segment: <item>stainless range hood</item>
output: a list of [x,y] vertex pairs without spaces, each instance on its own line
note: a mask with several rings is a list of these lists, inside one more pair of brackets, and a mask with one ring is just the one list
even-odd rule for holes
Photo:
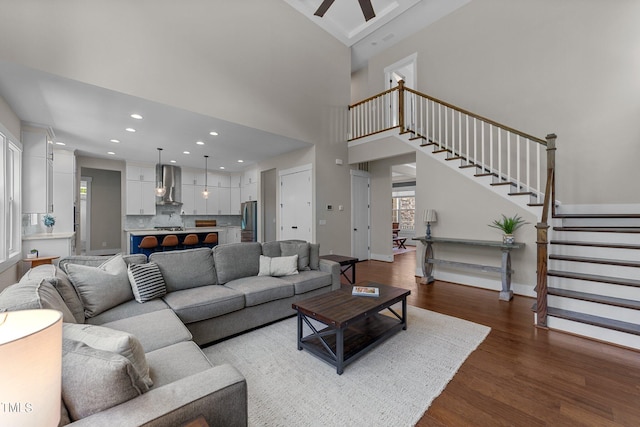
[[182,205],[181,196],[181,169],[179,166],[162,164],[156,164],[156,181],[161,182],[166,191],[164,196],[160,197],[156,197],[156,205],[173,205],[175,206]]

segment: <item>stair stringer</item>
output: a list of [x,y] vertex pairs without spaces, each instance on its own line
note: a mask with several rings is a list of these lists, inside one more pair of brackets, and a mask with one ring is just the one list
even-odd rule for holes
[[508,185],[490,185],[495,183],[495,176],[475,176],[479,168],[461,168],[461,160],[446,160],[450,152],[442,152],[434,153],[431,146],[421,146],[422,139],[411,139],[413,134],[409,133],[402,134],[394,133],[392,136],[409,145],[415,149],[428,155],[451,169],[473,181],[477,184],[509,201],[524,210],[532,214],[537,218],[540,218],[542,214],[542,206],[534,205],[530,205],[530,195],[508,195],[512,191],[512,187]]

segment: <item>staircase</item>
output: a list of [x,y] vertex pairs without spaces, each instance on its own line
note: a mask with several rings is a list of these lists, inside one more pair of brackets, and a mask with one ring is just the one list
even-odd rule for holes
[[556,208],[555,189],[555,153],[556,135],[550,134],[544,140],[513,129],[408,88],[401,81],[398,86],[349,107],[350,141],[374,139],[393,135],[479,183],[536,215],[541,220],[537,225],[537,301],[533,308],[536,325],[640,350],[640,214],[634,212],[622,213],[595,212],[599,207]]
[[640,215],[633,213],[612,214],[608,213],[558,213],[554,216],[550,242],[550,251],[548,259],[547,320],[548,327],[640,350]]

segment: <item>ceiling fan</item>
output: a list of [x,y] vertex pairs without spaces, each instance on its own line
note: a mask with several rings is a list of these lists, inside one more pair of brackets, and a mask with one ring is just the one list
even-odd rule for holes
[[[376,16],[371,3],[371,0],[358,0],[362,11],[366,21],[368,21]],[[336,0],[324,0],[314,14],[316,16],[323,17],[326,12],[329,8],[334,2]]]

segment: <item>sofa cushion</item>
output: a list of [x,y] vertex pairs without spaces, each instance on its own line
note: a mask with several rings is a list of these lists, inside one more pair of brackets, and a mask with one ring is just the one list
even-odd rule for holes
[[75,318],[67,307],[59,294],[50,282],[50,280],[55,280],[55,278],[44,278],[38,281],[27,281],[11,285],[5,289],[0,294],[0,312],[5,311],[13,311],[33,309],[53,309],[62,312],[63,318],[63,322],[75,323]]
[[44,278],[55,277],[57,269],[55,265],[51,264],[43,264],[29,269],[20,279],[18,283],[23,283],[29,281],[35,281],[40,282]]
[[81,342],[93,348],[119,354],[129,359],[132,364],[147,386],[151,387],[153,384],[149,374],[149,368],[142,345],[136,337],[129,333],[100,326],[91,325],[69,324],[65,323],[63,326],[63,337],[75,341]]
[[186,341],[158,349],[148,353],[146,356],[149,364],[151,376],[156,388],[168,384],[172,383],[180,379],[205,371],[213,366],[197,345],[192,341]]
[[[60,259],[58,263],[58,268],[66,274],[67,272],[67,265],[71,264],[82,265],[97,267],[104,263],[105,261],[109,260],[112,256],[70,255]],[[132,264],[147,263],[147,257],[143,254],[121,254],[123,259],[127,265]]]
[[161,252],[154,252],[149,258],[149,262],[155,262],[159,267],[165,281],[167,292],[171,292],[179,290],[217,284],[216,269],[213,262],[213,256],[210,248],[197,248],[195,249]]
[[268,242],[262,243],[262,255],[274,258],[272,257],[278,257],[282,255],[281,251],[280,242],[281,241],[272,241]]
[[92,348],[83,343],[63,338],[62,373],[62,396],[71,418],[74,421],[104,410],[134,398],[148,391],[148,388],[128,358],[118,354]]
[[133,299],[122,304],[116,306],[91,318],[86,319],[86,323],[97,325],[101,325],[105,323],[153,312],[169,309],[168,305],[161,299],[157,298],[142,304],[139,303]]
[[191,323],[220,316],[244,308],[245,304],[245,299],[243,293],[223,286],[214,285],[212,286],[204,286],[172,292],[163,297],[165,301],[184,323]]
[[241,243],[235,243],[220,245],[213,248],[213,255],[219,284],[224,284],[233,280],[257,275],[259,271],[259,258],[262,253],[262,245],[257,242],[245,242]]
[[261,255],[260,258],[260,266],[258,276],[270,276],[277,277],[298,274],[298,255],[275,257],[274,258]]
[[313,270],[309,271],[302,271],[297,275],[282,277],[280,279],[288,283],[293,284],[296,296],[297,295],[301,294],[332,285],[332,277],[330,273]]
[[319,261],[320,245],[317,243],[309,243],[309,268],[312,270],[319,270]]
[[309,244],[305,242],[281,241],[281,256],[287,256],[298,255],[298,270],[301,271],[309,270]]
[[75,318],[77,323],[84,323],[86,319],[85,317],[83,304],[78,295],[76,290],[70,281],[66,273],[57,267],[55,279],[57,280],[51,282],[56,289]]
[[267,276],[255,276],[234,280],[226,283],[224,286],[244,293],[245,299],[245,305],[249,307],[276,300],[290,297],[294,295],[294,286],[278,278]]
[[140,303],[143,303],[162,296],[166,295],[166,286],[161,272],[158,266],[155,262],[151,262],[144,264],[130,264],[128,267],[128,275],[134,296],[135,300]]
[[[190,332],[184,324],[171,309],[167,309],[156,311],[105,323],[102,326],[121,331],[127,332],[137,337],[144,349],[145,353],[160,348],[180,342],[192,340],[192,336]],[[131,303],[141,306],[139,303],[133,302]]]
[[120,304],[133,299],[133,295],[127,273],[127,265],[119,253],[97,267],[75,264],[67,264],[67,273],[83,304],[86,318],[90,318]]

